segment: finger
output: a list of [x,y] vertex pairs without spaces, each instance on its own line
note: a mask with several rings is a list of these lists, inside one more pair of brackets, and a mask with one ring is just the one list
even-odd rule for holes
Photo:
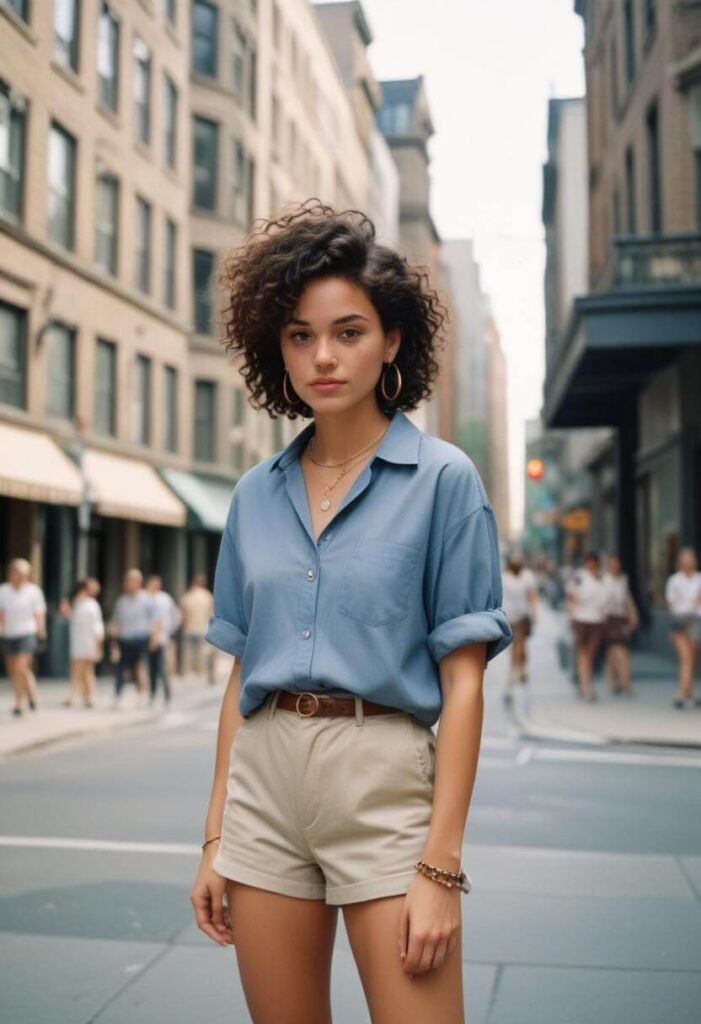
[[220,934],[211,921],[211,910],[209,894],[206,892],[197,891],[191,895],[191,900],[195,913],[196,921],[199,928],[214,941],[220,945],[224,945],[228,944],[228,940],[226,936]]
[[423,950],[419,963],[417,971],[420,973],[424,973],[430,970],[436,949],[436,941],[432,939],[428,938],[424,941]]
[[451,955],[457,949],[459,942],[457,935],[454,935],[449,938],[448,943],[447,956]]
[[448,938],[438,941],[432,962],[432,968],[435,969],[441,966],[447,958],[448,954]]
[[406,959],[409,933],[409,917],[408,910],[405,903],[400,916],[399,937],[399,944],[400,956],[402,959]]
[[410,931],[407,950],[407,955],[403,963],[404,972],[411,974],[416,973],[423,953],[424,940]]

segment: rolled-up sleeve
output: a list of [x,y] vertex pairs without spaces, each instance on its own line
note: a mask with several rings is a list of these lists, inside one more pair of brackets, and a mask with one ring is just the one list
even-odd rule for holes
[[437,663],[450,652],[463,645],[481,642],[487,643],[485,664],[508,646],[512,638],[511,628],[501,606],[503,597],[497,530],[492,508],[486,504],[477,508],[451,529],[443,539],[439,554],[433,561],[427,588],[427,610],[429,629],[427,640],[430,653]]
[[236,548],[235,531],[236,501],[234,496],[220,546],[215,573],[214,586],[214,612],[207,629],[206,638],[212,645],[238,658],[242,657],[246,646],[247,630],[243,602],[241,570]]

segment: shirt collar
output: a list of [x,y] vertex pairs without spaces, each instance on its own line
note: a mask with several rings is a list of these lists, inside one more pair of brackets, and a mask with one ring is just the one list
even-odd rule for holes
[[[401,410],[396,410],[377,450],[374,457],[398,464],[417,464],[421,431]],[[274,458],[269,468],[270,472],[278,466],[284,471],[292,461],[297,458],[315,430],[315,425],[312,421],[294,438],[283,451]]]

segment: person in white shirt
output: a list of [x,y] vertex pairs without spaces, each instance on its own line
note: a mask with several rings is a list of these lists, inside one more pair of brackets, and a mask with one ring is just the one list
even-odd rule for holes
[[214,613],[214,601],[212,592],[208,589],[206,577],[203,573],[197,573],[190,586],[181,598],[180,607],[182,615],[183,675],[199,674],[205,669],[209,684],[215,683],[214,658],[214,648],[204,639],[210,620]]
[[74,706],[76,700],[82,699],[87,708],[93,708],[95,704],[96,683],[95,676],[95,666],[102,656],[105,630],[102,612],[97,597],[101,588],[99,582],[91,577],[77,582],[71,595],[70,602],[61,602],[61,611],[69,620],[69,644],[71,664],[71,680],[68,698],[64,702],[64,706]]
[[630,593],[627,576],[623,573],[619,556],[612,554],[607,557],[607,571],[602,577],[605,593],[604,641],[606,645],[605,662],[607,676],[612,693],[622,693],[629,696],[633,694],[630,678],[630,660],[629,645],[632,634],[638,626],[639,618],[636,606]]
[[566,596],[567,610],[572,627],[576,657],[579,695],[590,702],[598,698],[592,682],[593,663],[602,640],[605,615],[605,589],[599,574],[600,568],[600,560],[597,553],[589,552],[585,557],[583,566],[574,573],[567,586]]
[[514,553],[507,559],[507,568],[502,575],[503,593],[502,607],[511,626],[513,637],[510,668],[504,693],[504,704],[510,704],[513,699],[512,688],[515,681],[525,684],[527,680],[527,658],[526,641],[532,630],[532,623],[536,616],[538,603],[536,579],[532,571],[524,565],[524,560],[520,553]]
[[683,709],[687,700],[692,701],[697,705],[701,705],[701,698],[694,699],[694,674],[698,645],[701,638],[701,577],[695,552],[692,548],[686,547],[679,552],[676,572],[669,577],[666,584],[665,595],[672,616],[670,624],[670,638],[675,648],[679,663],[678,687],[673,706]]
[[148,662],[150,681],[150,704],[155,702],[159,679],[163,682],[164,702],[169,703],[171,699],[170,681],[167,660],[168,651],[172,636],[181,623],[181,613],[172,596],[163,590],[161,577],[153,573],[147,580],[145,589],[154,602],[158,624],[157,643],[150,647],[148,653]]
[[38,646],[38,641],[46,639],[46,605],[43,593],[37,585],[30,581],[31,565],[26,559],[18,558],[9,563],[8,581],[0,586],[0,635],[6,662],[6,670],[14,691],[13,715],[20,716],[23,710],[22,704],[25,697],[30,709],[37,710],[37,684],[32,668],[32,660]]

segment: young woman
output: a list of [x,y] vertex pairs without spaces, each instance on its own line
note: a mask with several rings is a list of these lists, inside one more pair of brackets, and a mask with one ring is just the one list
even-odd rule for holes
[[96,599],[100,586],[96,579],[87,578],[77,582],[71,596],[68,612],[69,622],[69,639],[71,666],[71,682],[68,699],[64,702],[66,706],[73,706],[76,700],[82,700],[87,708],[94,708],[96,686],[95,673],[95,665],[101,659],[105,632],[101,608]]
[[[433,355],[445,315],[424,274],[377,240],[367,217],[311,203],[261,227],[226,263],[223,277],[231,298],[225,315],[228,348],[242,355],[241,372],[256,404],[276,414],[313,419],[283,451],[248,470],[235,487],[215,575],[215,610],[207,638],[236,659],[223,701],[201,863],[190,894],[199,927],[218,944],[234,943],[245,996],[254,1024],[326,1024],[330,1019],[331,959],[339,905],[374,1022],[463,1021],[460,898],[471,887],[461,862],[464,829],[477,767],[483,710],[482,680],[486,662],[510,643],[510,629],[503,611],[497,534],[493,511],[473,464],[461,450],[418,429],[404,413],[429,395],[438,367]],[[441,715],[437,741],[430,728]]]
[[600,560],[597,552],[589,552],[585,557],[583,566],[575,572],[567,587],[567,610],[572,626],[576,660],[578,684],[578,696],[589,701],[594,701],[598,698],[592,682],[594,661],[603,638],[603,626],[605,615],[605,591],[600,575]]
[[6,662],[6,670],[14,691],[14,704],[12,712],[13,716],[22,716],[24,699],[32,711],[38,707],[37,684],[32,668],[33,657],[38,647],[38,641],[46,638],[46,605],[43,593],[37,584],[30,581],[31,565],[25,558],[16,558],[9,564],[8,581],[0,586],[0,634]]
[[636,606],[631,595],[626,574],[622,570],[620,558],[616,555],[609,555],[607,559],[607,570],[602,579],[605,593],[605,615],[603,631],[603,638],[606,646],[605,655],[606,673],[611,691],[615,693],[622,693],[628,696],[632,695],[630,672],[630,640],[639,623],[639,618]]
[[[701,639],[701,575],[699,571],[695,551],[691,548],[687,547],[680,550],[677,563],[677,571],[668,578],[666,585],[666,599],[672,615],[670,626],[670,638],[676,650],[679,664],[678,689],[673,702],[675,707],[683,709],[687,700],[694,701],[694,674],[698,644]],[[701,697],[694,702],[701,705]]]
[[503,608],[512,628],[513,636],[513,644],[510,651],[511,663],[504,696],[504,704],[511,704],[513,697],[512,689],[515,682],[527,684],[527,654],[526,643],[532,629],[532,624],[537,614],[538,601],[536,580],[531,570],[524,565],[523,557],[518,553],[513,553],[507,560],[507,566],[503,578]]

